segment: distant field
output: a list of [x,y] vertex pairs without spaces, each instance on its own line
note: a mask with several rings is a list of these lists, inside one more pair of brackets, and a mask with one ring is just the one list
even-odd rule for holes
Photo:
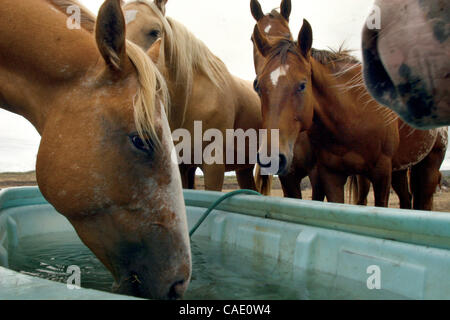
[[[35,172],[29,172],[25,173],[0,173],[0,189],[2,188],[22,186],[33,186],[37,185]],[[442,189],[438,190],[435,195],[434,202],[434,211],[450,212],[450,171],[443,171],[443,176]],[[238,189],[238,185],[235,176],[226,176],[224,183],[224,192],[226,192]],[[302,181],[302,190],[304,199],[311,199],[312,193],[308,178]],[[274,177],[273,184],[272,196],[282,197],[283,193],[278,179]],[[391,191],[390,206],[395,208],[399,207],[399,202],[396,194]],[[204,181],[203,176],[197,176],[196,181],[197,189],[204,190]],[[373,205],[374,201],[373,192],[369,193],[369,205]]]
[[[443,174],[442,189],[438,189],[434,197],[434,210],[442,212],[450,212],[450,171],[445,171]],[[224,193],[238,189],[238,184],[234,176],[226,176],[224,184]],[[307,178],[302,181],[301,187],[302,191],[303,199],[312,200],[312,193],[311,186]],[[273,183],[272,196],[279,197],[283,197],[283,192],[278,178],[274,178]],[[393,208],[399,208],[400,204],[397,196],[391,189],[391,194],[389,206]],[[204,182],[202,176],[197,176],[196,183],[197,189],[204,189]],[[368,198],[368,204],[372,206],[374,205],[374,199],[373,190],[370,191]],[[346,195],[346,202],[349,201],[347,193]]]
[[11,187],[26,186],[33,186],[37,185],[36,179],[36,175],[34,171],[30,172],[22,173],[0,173],[0,189],[3,188]]

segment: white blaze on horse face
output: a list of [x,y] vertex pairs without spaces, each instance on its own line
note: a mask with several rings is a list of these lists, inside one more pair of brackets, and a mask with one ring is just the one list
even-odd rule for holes
[[128,24],[135,20],[137,16],[138,11],[136,10],[128,10],[126,11],[125,12],[125,16],[126,24]]
[[268,34],[272,27],[273,26],[269,25],[265,28],[264,32],[267,34]]
[[272,72],[270,77],[271,77],[272,84],[275,86],[277,86],[278,82],[280,77],[285,76],[286,76],[289,69],[289,65],[282,65]]

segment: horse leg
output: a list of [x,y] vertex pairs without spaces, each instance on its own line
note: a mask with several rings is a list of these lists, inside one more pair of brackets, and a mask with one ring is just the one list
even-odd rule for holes
[[252,167],[236,171],[236,175],[239,186],[242,189],[248,189],[257,191],[253,173],[254,168],[252,165]]
[[433,208],[433,196],[441,179],[440,167],[445,156],[445,152],[441,152],[440,150],[433,150],[423,161],[416,165],[411,170],[411,187],[413,194],[413,208],[416,210],[427,210],[431,211]]
[[193,167],[189,169],[188,174],[188,188],[192,190],[194,190],[196,189],[195,184],[196,173],[197,167]]
[[356,205],[367,206],[368,202],[367,198],[370,191],[370,180],[363,176],[359,175],[356,177],[357,183],[357,193]]
[[384,157],[378,164],[371,174],[375,197],[375,206],[380,207],[388,207],[392,178],[392,163],[390,158]]
[[323,167],[319,167],[319,172],[320,180],[325,192],[328,202],[337,203],[345,203],[345,186],[348,176],[343,174],[333,172]]
[[322,203],[325,199],[325,191],[322,184],[320,180],[319,171],[316,165],[315,168],[309,173],[309,177],[312,188],[312,200],[317,201],[322,201]]
[[224,180],[225,170],[225,166],[223,165],[213,164],[215,165],[205,165],[202,169],[204,173],[205,189],[205,190],[216,191],[222,191]]
[[392,186],[394,190],[398,196],[400,201],[400,209],[412,209],[412,196],[409,189],[408,178],[408,170],[402,170],[398,171],[392,173]]
[[[180,165],[179,168],[181,177],[182,185],[183,189],[192,189],[191,186],[190,175],[190,168],[184,165]],[[195,175],[195,170],[194,173]]]
[[279,179],[281,183],[284,195],[287,198],[302,199],[302,194],[300,185],[301,179],[299,176],[294,173],[291,173],[287,175],[282,177],[280,175]]

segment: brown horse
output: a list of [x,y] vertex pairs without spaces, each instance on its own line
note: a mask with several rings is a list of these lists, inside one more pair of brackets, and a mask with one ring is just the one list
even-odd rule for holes
[[[231,75],[222,61],[213,54],[204,43],[197,38],[183,25],[171,18],[165,16],[165,7],[168,0],[158,0],[152,1],[141,0],[128,2],[123,8],[127,17],[127,38],[146,50],[159,38],[162,38],[161,51],[161,57],[158,66],[167,81],[171,98],[170,118],[169,122],[173,132],[177,129],[185,129],[194,137],[194,121],[201,121],[204,131],[211,129],[220,131],[225,138],[227,129],[243,130],[254,129],[258,130],[261,126],[261,118],[260,103],[251,83],[240,79]],[[180,165],[184,188],[193,187],[192,179],[197,165],[204,173],[206,190],[222,190],[224,175],[225,171],[236,171],[237,178],[241,188],[256,189],[253,174],[254,163],[250,160],[248,140],[246,146],[239,151],[235,141],[235,159],[241,154],[245,154],[245,164],[214,163],[208,164],[204,162],[195,164],[193,159]],[[192,156],[194,153],[194,144],[192,140]],[[227,153],[224,146],[223,155]],[[206,143],[201,147],[206,148]]]
[[81,239],[113,274],[115,281],[115,290],[119,293],[159,299],[178,298],[182,296],[190,280],[191,261],[189,240],[179,172],[175,163],[170,160],[173,146],[164,107],[168,93],[164,80],[147,54],[135,45],[125,40],[125,21],[118,0],[106,0],[99,12],[95,35],[83,28],[67,29],[68,17],[59,10],[58,0],[4,0],[0,8],[0,100],[1,106],[28,119],[42,136],[37,162],[37,180],[44,197],[71,222]]
[[[344,203],[344,186],[348,176],[356,174],[364,175],[374,184],[375,202],[376,206],[387,206],[393,171],[402,170],[423,160],[430,152],[436,141],[437,131],[410,131],[408,135],[402,134],[402,144],[400,144],[400,134],[398,118],[389,110],[377,104],[368,94],[361,82],[361,66],[353,57],[341,52],[336,53],[312,49],[312,29],[306,19],[296,42],[284,37],[269,40],[256,25],[253,36],[255,44],[260,52],[266,59],[263,67],[258,76],[258,83],[261,94],[264,128],[280,128],[280,173],[286,173],[291,165],[293,157],[293,147],[300,131],[308,131],[309,136],[318,162],[318,173],[327,197],[330,202]],[[350,66],[343,71],[341,64]]]
[[[317,180],[316,165],[316,160],[313,152],[306,132],[299,133],[299,135],[294,147],[294,153],[293,162],[288,173],[279,177],[285,197],[302,199],[302,194],[300,186],[300,182],[307,176],[309,176],[313,190],[313,200],[324,200],[324,192]],[[289,19],[291,11],[291,1],[282,0],[280,7],[280,13],[275,10],[268,14],[264,14],[258,0],[252,0],[250,5],[252,14],[257,22],[259,30],[264,30],[265,35],[269,38],[280,37],[286,37],[292,39],[289,27]],[[261,55],[256,46],[254,46],[254,61],[256,74],[259,74],[265,62],[265,58]],[[259,95],[258,80],[254,81],[254,89]]]
[[[423,129],[450,125],[450,30],[450,5],[448,1],[434,0],[409,1],[405,0],[376,0],[374,14],[364,28],[362,41],[364,65],[364,77],[370,93],[381,103],[391,108],[410,124]],[[378,27],[374,23],[377,19],[381,19],[381,23]]]
[[[433,196],[437,187],[441,182],[442,176],[440,172],[440,168],[444,160],[448,145],[448,127],[438,129],[438,133],[435,144],[432,150],[423,160],[407,169],[392,172],[392,186],[399,198],[400,202],[400,209],[433,210]],[[367,205],[367,198],[370,188],[370,181],[362,177],[358,177],[356,182],[353,176],[350,185],[350,199],[354,198],[353,203],[360,205]],[[398,130],[412,130],[406,127],[402,121],[398,123],[403,123]]]

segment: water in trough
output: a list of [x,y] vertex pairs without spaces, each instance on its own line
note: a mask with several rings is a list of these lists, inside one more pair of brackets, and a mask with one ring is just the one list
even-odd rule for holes
[[[193,269],[191,283],[184,299],[219,300],[225,299],[236,300],[277,300],[342,299],[402,299],[405,298],[383,290],[369,290],[366,284],[327,274],[305,272],[294,267],[290,264],[228,245],[214,242],[204,238],[194,237],[192,244]],[[65,283],[70,275],[66,273],[68,266],[75,265],[81,268],[81,287],[100,290],[110,292],[113,280],[111,275],[74,233],[65,232],[63,233],[53,233],[37,236],[22,238],[19,246],[10,257],[10,268],[23,273]]]

